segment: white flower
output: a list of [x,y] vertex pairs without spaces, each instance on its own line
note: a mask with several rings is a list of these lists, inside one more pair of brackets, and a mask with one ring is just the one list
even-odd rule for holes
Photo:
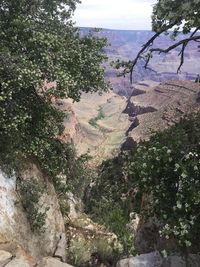
[[182,173],[181,176],[182,178],[186,178],[187,176],[187,174],[186,173]]
[[185,243],[187,247],[190,247],[192,245],[190,241],[186,240],[185,239]]
[[172,162],[173,159],[170,157],[168,161],[171,162]]
[[178,202],[177,200],[176,204],[178,209],[181,209],[182,207],[182,205],[179,200]]
[[198,166],[196,164],[194,167],[195,172],[196,171],[198,170]]
[[145,164],[144,162],[142,166],[144,167],[142,168],[144,168],[148,167],[147,166],[146,162]]

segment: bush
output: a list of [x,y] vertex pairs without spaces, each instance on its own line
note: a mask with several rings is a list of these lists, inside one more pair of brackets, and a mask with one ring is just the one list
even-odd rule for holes
[[104,114],[103,109],[101,106],[98,111],[98,115],[94,118],[92,118],[89,120],[89,124],[96,128],[97,126],[97,121],[105,118],[105,112]]
[[32,179],[25,180],[18,182],[18,186],[21,199],[21,203],[26,212],[27,218],[30,224],[31,230],[34,232],[43,232],[44,230],[45,221],[46,217],[46,212],[48,211],[48,207],[42,210],[41,208],[42,208],[40,204],[39,203],[40,198],[45,191],[45,187],[39,183],[36,179],[32,178]]
[[[151,137],[149,141],[140,142],[135,149],[129,152],[120,153],[117,158],[104,162],[100,171],[100,175],[85,201],[87,208],[87,212],[91,215],[92,219],[99,223],[104,224],[119,237],[124,246],[124,254],[130,254],[134,253],[133,240],[130,230],[126,229],[125,225],[129,222],[129,214],[132,212],[139,214],[145,219],[156,217],[160,223],[160,235],[168,239],[176,240],[179,245],[181,250],[189,247],[194,252],[199,251],[199,242],[198,237],[200,229],[199,221],[200,215],[200,119],[200,114],[193,114],[188,117],[183,119],[178,123],[170,128],[158,133]],[[148,203],[144,204],[144,194],[148,199]]]
[[125,176],[131,183],[133,188],[142,194],[146,194],[149,198],[148,208],[144,206],[142,211],[145,217],[155,217],[159,218],[161,225],[160,234],[167,239],[174,238],[179,242],[181,248],[196,246],[199,242],[198,237],[200,229],[199,221],[200,211],[200,121],[200,114],[195,114],[187,118],[183,119],[176,125],[153,136],[150,141],[144,142],[138,145],[137,149],[129,153],[125,158],[123,170]]
[[88,193],[84,201],[85,201],[86,212],[90,215],[93,220],[100,224],[105,225],[108,229],[116,234],[119,240],[123,246],[123,255],[129,255],[133,253],[133,237],[130,231],[126,226],[129,221],[129,215],[132,210],[132,206],[131,199],[127,197],[127,191],[129,190],[130,184],[125,181],[123,177],[122,170],[122,159],[120,156],[117,158],[105,161],[102,165],[99,171],[99,176],[100,177],[96,178],[95,184]]

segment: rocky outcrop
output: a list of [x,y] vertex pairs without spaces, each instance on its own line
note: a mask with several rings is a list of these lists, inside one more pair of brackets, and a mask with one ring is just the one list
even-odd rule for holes
[[184,115],[194,111],[199,108],[199,100],[200,85],[196,83],[188,81],[171,81],[155,85],[155,82],[153,87],[147,87],[142,84],[138,84],[136,88],[145,91],[145,93],[138,95],[133,93],[127,103],[127,108],[123,111],[128,114],[131,122],[131,124],[127,132],[129,138],[132,138],[136,143],[140,140],[147,140],[153,133],[157,131],[162,130],[179,121]]
[[[42,195],[40,199],[43,209],[48,208],[46,215],[45,224],[42,232],[33,232],[31,229],[30,224],[27,218],[27,215],[21,203],[20,195],[16,189],[17,185],[16,176],[8,177],[1,172],[0,175],[0,248],[9,252],[14,256],[20,254],[35,259],[39,259],[45,256],[53,255],[56,250],[62,235],[65,231],[64,222],[59,206],[57,197],[54,188],[43,175],[39,168],[34,164],[28,164],[26,170],[22,172],[19,179],[25,180],[28,179],[37,179],[41,184],[45,185],[46,190]],[[61,245],[65,247],[64,241]]]
[[155,252],[151,252],[153,253],[138,255],[140,256],[133,257],[126,259],[121,260],[117,263],[116,267],[161,267],[162,265],[163,260],[160,254],[161,253]]
[[73,267],[73,266],[66,263],[64,263],[54,258],[50,257],[45,257],[47,258],[44,258],[35,266],[40,267]]
[[74,267],[55,258],[51,257],[45,257],[38,261],[33,261],[33,259],[29,256],[25,257],[22,255],[13,255],[7,251],[1,250],[0,251],[0,267]]
[[121,260],[117,263],[116,267],[188,267],[186,266],[195,267],[199,267],[200,265],[200,256],[196,254],[189,254],[187,258],[185,257],[180,256],[176,255],[170,256],[164,258],[159,252],[154,252],[146,254],[142,254],[138,256],[125,259]]
[[55,99],[53,103],[56,108],[64,113],[64,123],[63,121],[64,126],[64,130],[61,136],[58,137],[61,142],[68,143],[72,142],[75,144],[79,142],[84,136],[84,134],[82,130],[81,131],[81,127],[74,110],[73,105],[71,100],[67,99]]
[[9,263],[12,259],[13,258],[12,254],[7,251],[1,250],[0,251],[0,266],[4,266]]

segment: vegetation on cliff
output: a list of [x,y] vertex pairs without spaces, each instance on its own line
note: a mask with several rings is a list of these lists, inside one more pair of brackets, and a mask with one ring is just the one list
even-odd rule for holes
[[60,98],[69,97],[75,101],[79,101],[82,92],[101,92],[107,90],[107,85],[104,80],[104,70],[101,64],[106,58],[101,49],[106,45],[106,39],[96,37],[89,33],[81,37],[78,30],[74,27],[71,18],[77,2],[76,0],[36,1],[13,1],[1,1],[0,6],[0,127],[0,166],[12,169],[16,169],[24,159],[36,159],[47,174],[55,181],[58,176],[63,174],[68,177],[73,176],[75,159],[73,148],[63,144],[58,140],[63,130],[63,114],[52,105],[52,97]]
[[[122,226],[129,222],[129,216],[130,212],[141,215],[145,221],[149,218],[157,218],[160,223],[160,235],[168,239],[176,240],[182,250],[190,246],[193,251],[199,251],[198,240],[199,227],[200,183],[199,171],[200,169],[200,115],[197,113],[183,119],[175,125],[161,132],[156,133],[149,141],[141,142],[136,149],[122,154],[116,159],[104,164],[103,171],[96,185],[92,190],[89,208],[93,218],[105,224],[118,234],[124,235],[125,228]],[[98,202],[97,191],[101,191],[101,200]]]

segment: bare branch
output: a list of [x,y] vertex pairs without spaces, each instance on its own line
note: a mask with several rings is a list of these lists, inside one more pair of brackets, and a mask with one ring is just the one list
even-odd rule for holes
[[[185,48],[187,47],[188,43],[189,42],[184,42],[186,43],[183,43],[181,51],[179,54],[180,56],[181,54],[181,58],[179,66],[177,70],[177,72],[178,74],[181,68],[184,63],[184,58]],[[197,27],[190,36],[191,39],[196,33],[199,29],[200,27]]]
[[130,80],[132,84],[132,80],[133,70],[138,61],[141,57],[141,55],[146,51],[144,50],[148,50],[149,47],[153,45],[154,40],[158,37],[163,33],[170,29],[175,25],[176,25],[177,22],[175,22],[173,23],[168,25],[162,30],[156,33],[144,44],[142,48],[138,53],[136,57],[132,63],[132,66],[130,70]]
[[178,42],[173,45],[169,46],[167,49],[155,48],[150,49],[149,51],[152,52],[167,53],[179,46],[187,43],[191,41],[200,40],[200,35],[196,35],[198,36],[194,36],[187,38],[186,38]]
[[187,46],[190,41],[200,42],[200,35],[195,35],[200,29],[200,27],[198,27],[194,30],[190,36],[172,45],[165,49],[159,48],[150,48],[153,44],[154,40],[161,35],[161,34],[169,29],[171,29],[177,23],[172,23],[174,24],[167,25],[165,29],[159,32],[154,35],[144,44],[142,48],[138,53],[136,57],[132,63],[132,66],[130,70],[130,80],[132,84],[133,76],[133,70],[138,61],[142,56],[143,52],[144,54],[146,49],[149,53],[146,57],[144,68],[147,68],[148,65],[152,55],[152,53],[156,52],[163,53],[167,53],[176,48],[180,46],[182,46],[179,56],[181,56],[180,63],[177,70],[177,74],[179,72],[184,62],[184,56],[185,50]]
[[178,74],[184,62],[184,55],[185,49],[187,45],[187,43],[183,43],[181,51],[179,54],[180,56],[181,54],[181,58],[179,66],[177,70],[177,72]]

